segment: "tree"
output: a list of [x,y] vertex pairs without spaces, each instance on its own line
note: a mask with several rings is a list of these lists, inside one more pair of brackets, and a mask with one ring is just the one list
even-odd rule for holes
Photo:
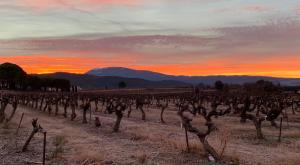
[[124,81],[120,81],[122,82],[119,82],[118,86],[120,89],[128,87],[127,86],[127,85]]
[[47,92],[48,88],[53,88],[53,79],[52,78],[44,77],[43,77],[41,78],[42,82],[42,87],[45,92],[46,90]]
[[46,90],[50,88],[51,89],[55,89],[55,91],[70,91],[71,85],[70,81],[66,79],[56,78],[42,77],[44,78],[40,78],[41,80],[41,87],[43,87],[45,91]]
[[269,92],[273,93],[271,92],[276,92],[280,91],[280,87],[281,88],[279,84],[278,86],[273,84],[271,81],[260,80],[256,82],[256,84],[259,89],[264,91],[265,92]]
[[222,91],[223,90],[225,85],[224,84],[222,81],[216,81],[215,84],[215,89],[220,90],[218,91]]
[[69,80],[63,79],[53,79],[52,82],[52,84],[53,82],[52,87],[56,89],[57,92],[60,88],[61,91],[70,91],[71,84]]
[[9,89],[17,89],[15,88],[21,89],[24,83],[24,80],[27,74],[26,73],[22,68],[15,64],[9,63],[4,63],[0,65],[0,75],[1,87]]
[[43,83],[41,78],[36,76],[28,75],[27,77],[26,75],[25,82],[25,83],[23,87],[24,90],[30,90],[37,91],[41,90]]
[[57,91],[62,90],[60,91],[65,91],[69,92],[70,90],[71,85],[70,81],[66,79],[56,78],[43,77],[31,75],[27,75],[25,71],[22,68],[15,64],[9,63],[4,63],[0,65],[0,88],[2,88],[12,90],[16,89],[23,90],[35,90],[33,91],[41,90],[54,89]]
[[269,93],[280,92],[281,90],[281,89],[280,85],[274,85],[271,81],[261,80],[256,81],[258,82],[252,83],[244,84],[244,89],[249,92],[264,94],[265,93]]

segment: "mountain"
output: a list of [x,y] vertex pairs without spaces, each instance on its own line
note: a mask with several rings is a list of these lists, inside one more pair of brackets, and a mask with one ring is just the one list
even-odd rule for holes
[[60,73],[43,74],[37,75],[42,77],[61,78],[70,80],[71,84],[79,86],[84,89],[103,89],[107,87],[109,89],[113,89],[118,88],[118,84],[123,81],[124,82],[125,82],[128,88],[158,88],[179,87],[184,87],[192,85],[187,83],[172,80],[154,81],[146,80],[138,78],[128,78],[112,76],[99,76],[84,74],[78,74],[66,73],[58,72]]
[[119,67],[109,67],[107,68],[92,69],[85,74],[91,75],[104,76],[115,76],[120,77],[135,78],[139,78],[148,80],[155,81],[169,80],[171,76],[159,73],[143,70],[135,70],[127,68]]
[[89,71],[86,73],[87,75],[108,76],[113,76],[131,78],[139,78],[152,81],[159,81],[170,80],[184,82],[190,84],[197,84],[201,83],[207,85],[213,85],[216,81],[220,80],[224,82],[224,83],[233,84],[242,84],[246,83],[255,82],[262,79],[274,82],[276,84],[280,83],[281,85],[288,86],[300,86],[300,78],[278,78],[274,77],[254,76],[178,76],[168,75],[160,73],[143,70],[136,70],[127,68],[117,67],[109,67],[107,68],[99,68],[93,69]]

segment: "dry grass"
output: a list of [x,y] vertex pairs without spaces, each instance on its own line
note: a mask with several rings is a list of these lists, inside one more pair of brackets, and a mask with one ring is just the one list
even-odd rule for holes
[[239,159],[241,159],[239,155],[235,153],[233,154],[232,154],[229,156],[226,155],[222,157],[224,158],[224,159],[229,161],[229,163],[230,161],[232,165],[237,165],[244,164],[240,162],[242,161]]
[[230,127],[229,127],[225,124],[224,123],[221,127],[220,125],[217,132],[215,132],[214,143],[212,143],[212,144],[217,147],[215,147],[217,151],[220,155],[222,158],[226,151],[226,149],[228,145],[232,139],[230,135],[231,135],[231,132]]
[[139,152],[136,156],[137,160],[139,164],[143,164],[147,163],[147,161],[149,158],[149,156],[143,151]]
[[300,131],[298,130],[293,130],[295,131],[291,131],[285,132],[283,130],[283,136],[288,138],[292,138],[299,139],[300,137]]
[[[169,146],[182,152],[183,151],[187,151],[187,147],[185,138],[177,138],[179,137],[174,138],[170,138],[170,136],[177,136],[169,132],[157,131],[148,130],[144,128],[138,127],[134,127],[134,132],[132,132],[132,138],[130,138],[134,141],[142,140],[146,140],[154,142],[158,142],[169,145]],[[193,135],[189,134],[189,142],[190,152],[196,153],[203,154],[203,148],[200,143],[197,139],[193,139],[191,138],[192,136]]]
[[11,129],[8,127],[2,127],[0,126],[2,129],[0,129],[0,134],[8,134],[12,133],[12,129]]
[[87,149],[79,149],[70,160],[71,163],[74,164],[87,165],[92,164],[96,164],[96,163],[100,164],[100,162],[104,161],[104,156],[100,153],[99,152]]
[[291,155],[287,155],[285,158],[278,160],[278,163],[276,164],[281,165],[299,165],[300,161],[300,154],[295,154]]
[[55,148],[52,154],[52,158],[62,158],[62,154],[64,153],[65,146],[68,141],[67,141],[65,136],[59,135],[57,137],[56,135],[53,141],[53,144]]
[[[172,146],[174,148],[183,152],[187,152],[187,145],[185,139],[181,139],[171,140],[171,138],[168,142],[168,144]],[[189,140],[189,143],[190,153],[197,153],[201,155],[204,155],[204,150],[200,142],[195,140]]]
[[[166,124],[159,124],[159,110],[150,109],[146,110],[147,116],[147,122],[142,122],[139,111],[134,111],[131,118],[124,117],[121,125],[121,129],[119,133],[111,133],[111,127],[115,120],[115,116],[111,116],[102,114],[97,114],[103,123],[103,127],[96,130],[93,125],[82,125],[80,113],[76,121],[72,122],[60,116],[56,117],[45,114],[38,111],[25,111],[28,113],[25,117],[22,126],[27,127],[20,130],[20,135],[24,134],[24,130],[31,131],[31,121],[32,117],[39,117],[39,121],[49,134],[48,138],[55,141],[48,146],[49,151],[53,152],[56,157],[64,157],[66,160],[66,164],[103,164],[107,163],[128,164],[190,164],[205,160],[202,146],[198,139],[195,135],[189,133],[189,138],[191,153],[186,153],[186,146],[184,130],[180,128],[178,116],[174,112],[168,109],[165,114]],[[251,122],[240,124],[238,117],[230,116],[229,117],[212,118],[219,130],[209,135],[208,140],[211,145],[216,149],[219,154],[222,154],[224,159],[234,164],[255,164],[272,165],[270,164],[295,165],[300,163],[300,144],[299,123],[290,122],[290,127],[289,129],[284,122],[282,143],[277,142],[278,130],[270,126],[269,122],[263,123],[263,132],[266,138],[265,140],[260,140],[256,139],[255,128]],[[204,122],[201,117],[194,119],[193,124],[200,129],[205,129]],[[0,129],[0,134],[4,135],[10,133],[5,129]],[[10,127],[18,127],[10,123]],[[39,144],[41,139],[36,140]],[[40,147],[37,151],[40,152]],[[15,119],[19,119],[19,116]]]
[[129,139],[133,141],[138,141],[147,139],[147,136],[142,135],[138,134],[133,134],[131,138]]
[[[264,140],[257,139],[254,125],[250,121],[242,125],[237,117],[223,117],[225,118],[214,119],[218,128],[218,131],[212,133],[208,139],[210,143],[224,159],[234,164],[241,164],[249,162],[256,164],[271,164],[283,158],[285,153],[289,153],[290,154],[296,151],[299,151],[296,139],[299,139],[299,131],[291,128],[288,129],[283,127],[283,144],[277,142],[278,130],[270,126],[270,123],[266,122],[263,126],[263,132],[267,138]],[[163,144],[167,144],[173,148],[180,151],[186,151],[186,144],[183,131],[179,128],[173,127],[165,131],[164,127],[156,129],[152,126],[150,127],[132,126],[132,132],[130,128],[126,130],[131,132],[133,136],[132,140],[140,141],[147,140],[155,142],[159,142]],[[201,144],[193,134],[189,134],[191,152],[196,153],[203,156],[204,154],[203,149]],[[194,125],[201,126],[198,128],[202,129],[203,121],[200,117],[193,120]],[[292,154],[288,161],[291,161],[291,165],[296,160],[297,162],[297,156]],[[294,141],[287,140],[291,137],[293,137]],[[167,116],[166,119],[174,118],[174,116],[170,117]],[[286,144],[291,144],[292,143],[293,147]]]

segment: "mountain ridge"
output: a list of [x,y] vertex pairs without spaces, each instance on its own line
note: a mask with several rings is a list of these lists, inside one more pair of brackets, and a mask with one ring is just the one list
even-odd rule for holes
[[184,87],[191,86],[191,84],[186,83],[178,81],[171,80],[155,81],[151,81],[138,78],[129,78],[113,76],[99,76],[84,74],[69,73],[63,72],[55,72],[57,73],[43,74],[36,75],[42,77],[61,78],[70,80],[71,84],[74,85],[78,86],[84,89],[114,89],[118,88],[118,84],[123,81],[124,82],[125,82],[128,88],[157,88],[178,87]]
[[279,84],[279,83],[286,86],[300,86],[300,78],[285,78],[265,76],[261,76],[239,75],[223,75],[201,76],[183,76],[185,75],[178,76],[165,74],[151,71],[143,70],[139,70],[122,67],[108,67],[104,68],[95,68],[85,73],[86,74],[90,75],[105,76],[114,76],[130,78],[140,78],[142,79],[154,81],[171,80],[179,81],[195,85],[201,83],[207,85],[213,85],[214,82],[220,80],[226,83],[231,84],[241,84],[254,82],[262,79],[265,80],[271,81],[274,83]]

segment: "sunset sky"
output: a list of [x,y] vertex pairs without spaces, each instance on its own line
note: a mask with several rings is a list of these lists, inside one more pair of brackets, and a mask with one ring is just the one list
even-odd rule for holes
[[0,0],[0,63],[7,62],[15,63],[21,66],[29,73],[45,73],[61,71],[79,73],[83,73],[93,68],[117,66],[156,71],[168,74],[181,75],[258,75],[282,77],[300,77],[300,0],[185,0]]

